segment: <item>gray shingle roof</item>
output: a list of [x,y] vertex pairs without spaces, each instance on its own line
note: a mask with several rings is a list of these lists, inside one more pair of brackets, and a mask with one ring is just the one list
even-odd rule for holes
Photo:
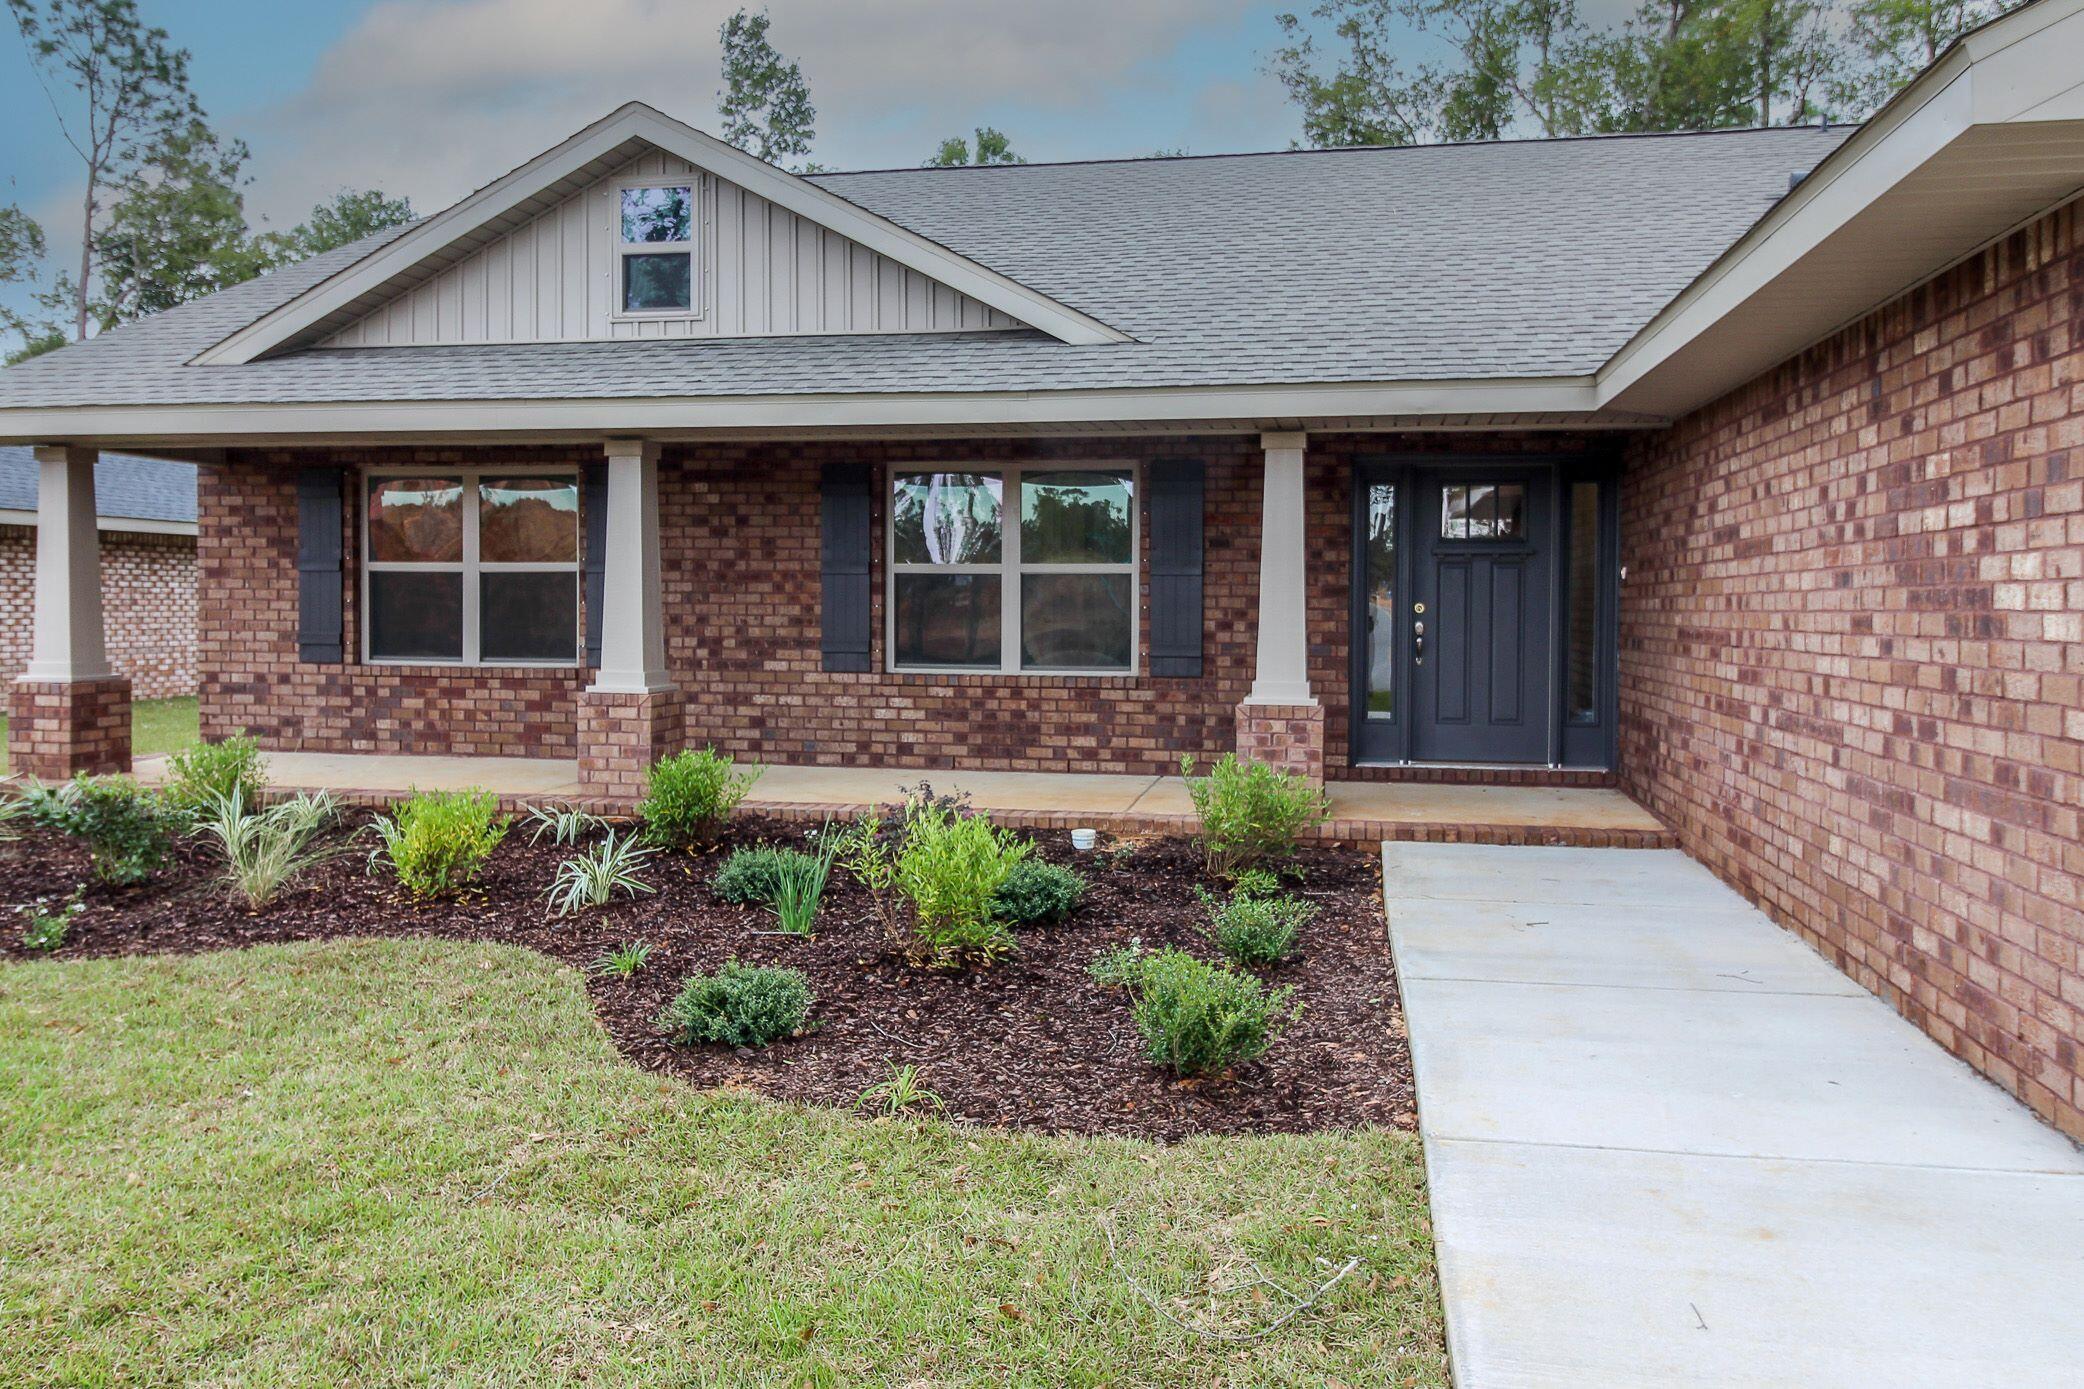
[[[197,514],[195,465],[121,454],[103,454],[96,463],[96,509],[100,516],[124,519],[195,523]],[[0,446],[0,511],[35,511],[38,492],[38,467],[28,446]]]
[[185,360],[380,244],[377,238],[0,372],[0,408],[73,405],[716,396],[761,394],[1220,386],[1579,376],[1596,369],[1850,132],[1792,129],[950,170],[908,170],[818,176],[822,186],[1134,336],[1135,343],[1070,347],[1038,332],[310,350],[239,366],[185,367]]

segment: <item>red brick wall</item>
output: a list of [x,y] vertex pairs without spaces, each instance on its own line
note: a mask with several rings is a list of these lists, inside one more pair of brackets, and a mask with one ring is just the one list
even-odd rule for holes
[[2084,536],[2084,246],[2075,207],[2050,215],[1636,449],[1623,484],[1622,758],[1624,785],[1679,833],[1687,849],[1947,1046],[2074,1136],[2084,1136]]
[[[1234,711],[1253,681],[1262,456],[1255,435],[1175,438],[667,447],[660,470],[669,662],[686,700],[687,738],[765,761],[1152,773],[1174,769],[1182,752],[1211,757],[1236,746]],[[825,673],[819,657],[819,468],[830,461],[888,465],[1065,459],[1147,461],[1161,457],[1200,457],[1206,464],[1204,676],[1200,679],[1076,678]],[[387,449],[254,453],[202,472],[205,728],[216,734],[244,727],[285,749],[574,755],[580,675],[559,672],[471,673],[436,667],[301,666],[295,657],[295,468],[301,464],[453,466],[499,459],[570,466],[599,456],[591,449]],[[1309,453],[1309,661],[1313,688],[1325,709],[1327,775],[1334,779],[1379,774],[1347,766],[1352,461],[1372,454],[1583,451],[1606,441],[1572,434],[1317,436]],[[346,523],[348,650],[358,650],[353,562],[359,540],[352,506]],[[874,665],[882,666],[882,507],[878,488]]]
[[[100,535],[104,614],[110,660],[116,671],[132,680],[134,699],[152,699],[196,693],[196,541],[190,536],[104,532]],[[17,680],[32,656],[35,532],[30,526],[0,526],[0,682]]]
[[[202,734],[214,738],[246,729],[273,749],[334,752],[377,751],[414,754],[575,756],[576,695],[584,679],[579,671],[533,670],[471,672],[440,667],[370,666],[352,662],[359,647],[356,565],[360,539],[355,506],[345,507],[347,665],[302,664],[297,656],[296,469],[299,465],[484,462],[482,451],[381,449],[240,454],[226,466],[199,468],[199,656]],[[598,452],[539,449],[502,449],[495,457],[520,464],[573,463]]]

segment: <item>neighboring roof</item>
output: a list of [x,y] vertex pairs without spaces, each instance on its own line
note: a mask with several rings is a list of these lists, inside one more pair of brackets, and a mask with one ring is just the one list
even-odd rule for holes
[[[196,465],[122,454],[104,454],[97,460],[95,472],[97,514],[105,520],[132,520],[193,525],[197,518]],[[33,513],[37,508],[39,467],[29,446],[0,446],[0,512]]]
[[0,407],[637,397],[936,391],[1016,391],[1583,376],[1596,368],[1772,206],[1849,132],[1789,129],[817,176],[815,184],[1129,334],[1135,342],[1069,345],[1040,332],[306,350],[235,366],[185,366],[193,357],[381,247],[388,237],[336,252],[0,372]]

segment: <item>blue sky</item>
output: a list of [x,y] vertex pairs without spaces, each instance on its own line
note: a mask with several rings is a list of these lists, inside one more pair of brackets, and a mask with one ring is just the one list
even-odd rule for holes
[[[294,225],[315,201],[343,187],[380,187],[434,211],[634,96],[703,127],[714,127],[718,25],[738,0],[141,0],[142,11],[193,53],[193,84],[217,125],[252,146],[250,209],[275,226]],[[801,62],[820,115],[815,160],[837,169],[918,164],[944,136],[987,123],[1008,131],[1017,150],[1033,160],[1118,157],[1182,147],[1196,153],[1285,147],[1300,127],[1263,65],[1279,37],[1273,16],[1286,5],[1229,0],[770,0],[776,46]],[[80,175],[15,34],[0,28],[0,194],[43,222],[60,264],[76,257]]]

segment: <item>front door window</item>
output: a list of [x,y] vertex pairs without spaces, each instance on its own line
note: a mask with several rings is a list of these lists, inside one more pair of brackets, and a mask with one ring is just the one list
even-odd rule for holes
[[1365,717],[1372,721],[1391,721],[1396,715],[1397,621],[1396,607],[1397,489],[1394,483],[1377,483],[1366,486],[1363,544],[1366,659]]

